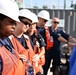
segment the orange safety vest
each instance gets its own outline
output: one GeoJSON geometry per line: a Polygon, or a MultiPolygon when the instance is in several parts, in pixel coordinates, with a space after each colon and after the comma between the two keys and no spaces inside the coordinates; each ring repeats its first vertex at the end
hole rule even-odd
{"type": "MultiPolygon", "coordinates": [[[[9,36],[9,38],[11,42],[13,47],[14,47],[15,53],[17,55],[22,54],[26,56],[26,59],[28,59],[28,52],[20,43],[14,35],[10,35],[12,36],[9,36]]],[[[24,64],[25,67],[25,69],[27,64],[24,62],[25,66],[24,64]]]]}
{"type": "Polygon", "coordinates": [[[25,75],[25,69],[24,65],[21,60],[20,60],[16,57],[17,56],[13,54],[9,51],[3,46],[1,47],[0,48],[0,57],[2,58],[2,62],[3,66],[2,73],[1,75],[25,75]]]}
{"type": "Polygon", "coordinates": [[[29,53],[28,51],[29,56],[28,54],[29,57],[28,58],[33,65],[33,66],[35,70],[35,74],[37,74],[39,71],[39,67],[35,65],[37,64],[35,63],[34,62],[33,64],[32,59],[35,54],[32,47],[30,43],[30,41],[29,36],[26,40],[26,36],[28,36],[24,34],[24,37],[28,47],[29,47],[29,53]]]}
{"type": "Polygon", "coordinates": [[[52,47],[53,47],[53,37],[51,35],[48,27],[43,27],[45,28],[45,32],[46,44],[46,50],[47,50],[52,47]]]}
{"type": "MultiPolygon", "coordinates": [[[[45,55],[43,54],[39,60],[38,65],[39,65],[43,66],[45,63],[45,55]]],[[[41,51],[41,49],[35,45],[34,48],[34,50],[35,54],[39,54],[41,51]],[[37,53],[37,51],[38,51],[38,52],[37,53]]]]}
{"type": "MultiPolygon", "coordinates": [[[[43,54],[40,59],[38,63],[39,63],[39,65],[43,66],[45,63],[45,54],[43,54]]],[[[40,47],[39,48],[37,44],[35,45],[34,46],[34,50],[35,54],[39,54],[42,50],[40,47]]],[[[38,33],[36,29],[34,32],[37,37],[38,35],[38,33]]],[[[37,39],[37,38],[34,39],[36,43],[36,41],[37,41],[39,45],[40,45],[37,39]]]]}
{"type": "Polygon", "coordinates": [[[15,36],[11,35],[10,37],[9,35],[9,38],[14,48],[15,52],[19,52],[17,53],[21,54],[25,55],[28,60],[28,52],[20,43],[15,36]]]}
{"type": "MultiPolygon", "coordinates": [[[[30,43],[29,39],[27,40],[25,38],[26,43],[27,41],[27,46],[29,47],[29,50],[26,50],[20,43],[16,38],[16,36],[15,38],[12,34],[10,37],[9,35],[9,38],[14,48],[15,52],[19,52],[17,53],[26,55],[28,60],[30,60],[31,64],[35,64],[35,63],[32,62],[32,58],[35,54],[33,51],[31,46],[30,43]]],[[[36,75],[38,71],[39,73],[39,68],[37,67],[35,67],[35,65],[34,66],[36,75]]],[[[26,67],[26,62],[25,65],[26,67]]]]}

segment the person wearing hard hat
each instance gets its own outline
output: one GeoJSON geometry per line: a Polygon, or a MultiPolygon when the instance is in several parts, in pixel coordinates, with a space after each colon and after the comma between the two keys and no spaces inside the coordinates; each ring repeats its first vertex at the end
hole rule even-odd
{"type": "Polygon", "coordinates": [[[32,17],[32,23],[29,28],[28,31],[29,34],[28,35],[31,41],[31,44],[35,54],[35,56],[33,57],[33,61],[37,63],[37,68],[35,68],[37,73],[36,75],[42,75],[43,71],[42,67],[45,63],[45,55],[44,57],[45,51],[45,44],[43,39],[41,35],[37,32],[36,28],[37,22],[38,24],[38,19],[36,14],[34,12],[32,15],[33,19],[32,17]]]}
{"type": "Polygon", "coordinates": [[[39,21],[37,25],[39,27],[44,27],[46,23],[50,18],[49,12],[45,10],[43,10],[39,12],[37,16],[38,16],[38,21],[39,21]]]}
{"type": "MultiPolygon", "coordinates": [[[[38,31],[42,36],[45,40],[46,45],[45,50],[45,65],[43,66],[44,74],[45,75],[47,75],[48,70],[50,66],[50,63],[52,58],[55,53],[52,53],[55,51],[52,49],[54,45],[54,40],[58,40],[62,42],[66,43],[71,46],[74,46],[74,44],[69,42],[65,39],[59,35],[54,32],[51,31],[50,27],[45,26],[46,22],[50,19],[50,15],[48,11],[44,10],[40,11],[38,14],[38,18],[39,22],[37,24],[37,29],[38,31]]],[[[56,64],[57,66],[59,61],[54,63],[57,63],[54,65],[54,69],[55,70],[56,64]]],[[[53,75],[54,73],[56,71],[54,71],[53,70],[53,75]]],[[[57,59],[56,58],[56,60],[57,60],[57,59]]]]}
{"type": "MultiPolygon", "coordinates": [[[[29,10],[28,9],[22,9],[19,11],[19,20],[20,20],[20,22],[17,22],[16,29],[15,28],[14,35],[16,36],[13,39],[8,38],[11,40],[11,42],[13,44],[13,46],[15,49],[14,40],[15,38],[18,39],[19,42],[21,43],[22,46],[26,49],[26,51],[24,51],[25,54],[24,54],[26,56],[26,59],[23,59],[23,62],[25,62],[29,60],[32,66],[33,65],[35,70],[35,65],[34,64],[35,64],[35,62],[33,63],[33,58],[35,54],[31,46],[31,44],[30,44],[30,40],[28,36],[24,34],[28,29],[32,22],[32,18],[31,15],[33,15],[33,13],[29,10]],[[26,55],[26,53],[28,52],[28,55],[26,55]],[[26,53],[25,53],[26,52],[26,53]]],[[[17,50],[20,55],[21,53],[20,49],[17,50]]],[[[16,43],[17,49],[18,47],[20,48],[16,43]]],[[[23,58],[25,57],[22,54],[23,58]]],[[[38,73],[35,71],[35,74],[38,73]]],[[[28,67],[25,65],[25,67],[28,67]]],[[[17,42],[15,41],[17,43],[17,42]]],[[[23,54],[23,53],[22,53],[23,54]]],[[[26,63],[25,63],[26,64],[26,63]]],[[[27,72],[26,73],[27,73],[27,72]]],[[[33,72],[32,73],[33,73],[33,72]]]]}
{"type": "MultiPolygon", "coordinates": [[[[24,32],[26,32],[28,29],[31,23],[32,23],[32,17],[30,15],[33,15],[31,14],[32,12],[29,10],[28,9],[22,9],[19,11],[19,20],[20,20],[20,22],[17,22],[17,24],[16,24],[16,28],[15,27],[14,36],[13,36],[12,37],[10,36],[10,37],[9,36],[7,40],[9,40],[9,43],[12,43],[12,45],[10,44],[10,46],[13,46],[14,48],[19,53],[19,55],[23,60],[22,60],[24,63],[25,64],[25,72],[28,64],[27,64],[28,59],[32,65],[32,60],[31,57],[33,57],[34,56],[34,52],[33,52],[34,51],[29,48],[31,46],[27,44],[30,43],[27,35],[24,35],[24,32]],[[20,46],[20,45],[22,45],[20,46]],[[30,54],[32,54],[30,55],[30,54]],[[15,43],[16,43],[16,44],[15,43]]],[[[27,72],[26,73],[27,73],[27,72]]],[[[33,73],[33,72],[32,72],[33,73]]],[[[28,75],[28,74],[27,75],[28,75]]]]}
{"type": "MultiPolygon", "coordinates": [[[[14,34],[15,36],[22,45],[27,51],[29,55],[28,54],[28,59],[26,60],[30,60],[30,62],[33,66],[32,60],[33,62],[34,61],[34,64],[36,62],[39,60],[37,58],[37,61],[35,61],[34,60],[36,59],[33,58],[35,54],[31,46],[29,37],[26,35],[22,33],[25,33],[31,25],[32,22],[33,24],[33,19],[36,23],[37,22],[39,21],[35,19],[35,15],[33,15],[33,14],[30,10],[26,9],[21,9],[19,12],[19,20],[22,22],[17,22],[17,24],[14,34]]],[[[36,74],[37,74],[36,70],[39,68],[35,68],[35,67],[34,65],[35,73],[36,74]]]]}
{"type": "Polygon", "coordinates": [[[21,61],[19,56],[17,52],[14,51],[13,47],[11,47],[9,43],[6,39],[7,37],[13,34],[16,26],[16,21],[19,21],[18,17],[19,15],[19,11],[17,3],[13,0],[0,0],[0,75],[25,75],[25,68],[23,62],[21,61]],[[15,13],[13,12],[16,11],[15,13]]]}

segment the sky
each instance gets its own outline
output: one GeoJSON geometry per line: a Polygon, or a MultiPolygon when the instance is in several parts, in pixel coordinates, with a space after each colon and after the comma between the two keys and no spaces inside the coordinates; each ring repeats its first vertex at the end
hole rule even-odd
{"type": "MultiPolygon", "coordinates": [[[[57,8],[64,8],[64,0],[24,0],[23,3],[24,1],[24,6],[27,8],[32,8],[34,6],[39,6],[37,7],[42,8],[43,5],[47,5],[48,7],[48,8],[52,9],[54,5],[56,9],[57,8]]],[[[71,2],[72,1],[73,1],[74,5],[76,2],[76,0],[71,0],[66,0],[66,8],[70,8],[71,2]]]]}

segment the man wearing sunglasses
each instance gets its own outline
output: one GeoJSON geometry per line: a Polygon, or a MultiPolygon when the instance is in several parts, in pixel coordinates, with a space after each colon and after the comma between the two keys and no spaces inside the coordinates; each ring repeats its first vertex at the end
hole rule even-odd
{"type": "MultiPolygon", "coordinates": [[[[52,20],[52,24],[50,28],[51,32],[53,32],[61,36],[65,39],[69,41],[71,41],[75,43],[76,43],[76,39],[71,36],[63,31],[63,30],[58,27],[59,21],[60,20],[56,17],[55,16],[52,20]]],[[[54,39],[54,43],[52,51],[53,49],[53,70],[52,68],[53,72],[55,71],[55,67],[58,66],[59,66],[60,62],[60,41],[55,38],[54,39]]]]}
{"type": "MultiPolygon", "coordinates": [[[[59,43],[60,41],[64,43],[68,43],[68,45],[73,46],[73,44],[67,41],[69,39],[64,39],[63,37],[58,34],[53,31],[55,30],[51,30],[52,28],[53,27],[49,27],[49,29],[50,33],[49,31],[50,34],[53,38],[54,39],[53,42],[54,44],[54,40],[58,41],[58,45],[56,41],[57,47],[57,48],[54,47],[56,50],[53,49],[53,47],[50,47],[47,51],[46,46],[45,49],[46,49],[45,52],[45,59],[46,61],[44,66],[43,67],[44,71],[44,75],[47,75],[48,70],[50,66],[51,59],[55,59],[53,60],[54,62],[53,66],[54,65],[53,75],[54,75],[55,68],[58,64],[59,66],[60,60],[59,62],[60,58],[60,52],[59,54],[60,50],[59,52],[60,44],[59,43]],[[55,51],[57,50],[57,52],[55,51]],[[56,54],[56,55],[55,56],[55,54],[56,54]]],[[[45,42],[47,46],[46,40],[45,29],[45,25],[46,23],[50,18],[49,12],[45,10],[43,10],[38,13],[38,18],[39,22],[37,24],[37,29],[40,34],[41,34],[45,41],[45,42]]],[[[59,22],[58,18],[57,20],[53,20],[52,22],[54,29],[56,25],[57,28],[59,22]]],[[[65,38],[68,38],[68,34],[67,37],[65,34],[65,38]]]]}

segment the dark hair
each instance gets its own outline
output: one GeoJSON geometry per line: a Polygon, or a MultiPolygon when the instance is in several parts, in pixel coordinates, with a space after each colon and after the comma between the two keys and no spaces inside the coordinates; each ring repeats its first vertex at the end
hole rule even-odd
{"type": "Polygon", "coordinates": [[[7,16],[4,15],[0,13],[0,20],[2,20],[6,18],[7,16]]]}

